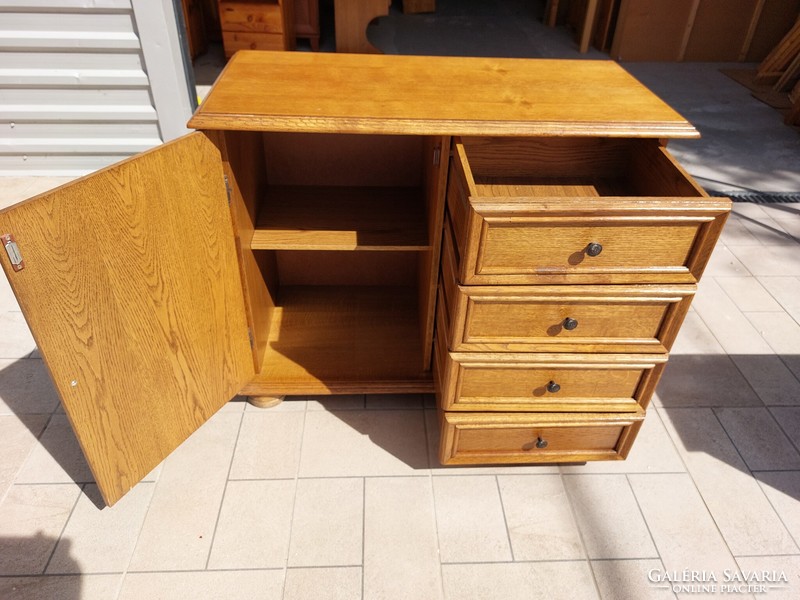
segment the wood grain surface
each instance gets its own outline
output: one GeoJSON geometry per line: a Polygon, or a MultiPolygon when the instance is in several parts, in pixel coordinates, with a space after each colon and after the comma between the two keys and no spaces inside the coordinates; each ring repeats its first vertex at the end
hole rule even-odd
{"type": "Polygon", "coordinates": [[[53,379],[69,419],[106,503],[113,504],[224,404],[253,376],[253,360],[248,340],[241,281],[219,152],[203,133],[195,133],[0,212],[0,231],[15,234],[27,267],[13,274],[5,254],[1,261],[53,379]]]}
{"type": "Polygon", "coordinates": [[[190,122],[189,127],[213,129],[246,129],[305,132],[376,133],[451,135],[549,135],[657,137],[698,137],[696,129],[613,61],[583,61],[333,54],[321,53],[239,52],[230,62],[190,122]]]}

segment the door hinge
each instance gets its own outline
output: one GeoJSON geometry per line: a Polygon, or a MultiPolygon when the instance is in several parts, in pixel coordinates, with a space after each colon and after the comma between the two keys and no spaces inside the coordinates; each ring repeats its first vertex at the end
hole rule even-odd
{"type": "Polygon", "coordinates": [[[251,349],[254,349],[255,345],[254,337],[252,331],[252,329],[248,327],[248,336],[251,349]]]}
{"type": "Polygon", "coordinates": [[[440,162],[441,152],[441,147],[438,146],[434,148],[433,155],[433,165],[435,166],[439,166],[440,162]]]}
{"type": "Polygon", "coordinates": [[[232,189],[229,184],[228,176],[224,174],[224,183],[227,197],[227,201],[230,207],[231,201],[231,195],[232,189]]]}
{"type": "Polygon", "coordinates": [[[16,272],[21,271],[25,265],[18,246],[16,242],[13,234],[3,234],[0,238],[11,263],[12,269],[16,272]]]}

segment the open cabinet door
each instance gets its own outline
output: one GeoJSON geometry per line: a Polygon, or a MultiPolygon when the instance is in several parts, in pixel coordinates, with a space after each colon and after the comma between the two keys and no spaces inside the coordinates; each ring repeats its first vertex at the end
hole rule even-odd
{"type": "Polygon", "coordinates": [[[0,236],[13,236],[16,243],[0,253],[0,260],[56,386],[74,430],[106,503],[111,506],[222,406],[252,377],[254,369],[246,322],[239,268],[219,151],[203,133],[194,133],[0,212],[0,236]]]}

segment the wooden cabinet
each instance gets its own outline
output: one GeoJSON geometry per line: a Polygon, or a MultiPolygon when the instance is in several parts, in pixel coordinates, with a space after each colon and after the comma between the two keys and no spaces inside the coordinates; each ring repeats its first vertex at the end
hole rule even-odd
{"type": "Polygon", "coordinates": [[[726,200],[708,198],[671,159],[657,138],[696,136],[690,125],[613,63],[260,52],[239,52],[189,123],[197,132],[0,212],[1,262],[26,317],[106,503],[113,504],[237,392],[266,400],[288,394],[437,392],[442,428],[441,459],[446,463],[535,462],[622,458],[627,453],[729,206],[726,200]],[[589,257],[591,243],[603,246],[600,253],[589,257]]]}
{"type": "Polygon", "coordinates": [[[219,0],[219,12],[225,56],[229,58],[238,50],[293,50],[295,46],[295,31],[294,0],[219,0]]]}

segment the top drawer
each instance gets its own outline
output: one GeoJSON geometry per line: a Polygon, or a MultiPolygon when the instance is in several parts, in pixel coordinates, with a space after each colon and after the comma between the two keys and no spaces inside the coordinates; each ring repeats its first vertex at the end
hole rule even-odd
{"type": "Polygon", "coordinates": [[[452,219],[460,261],[459,282],[466,284],[649,283],[694,283],[699,280],[730,209],[730,200],[708,197],[655,140],[592,138],[465,138],[455,142],[446,202],[452,219]]]}
{"type": "Polygon", "coordinates": [[[232,31],[256,33],[283,33],[285,29],[283,12],[281,4],[277,0],[270,2],[225,1],[220,3],[220,17],[222,31],[232,31]]]}

